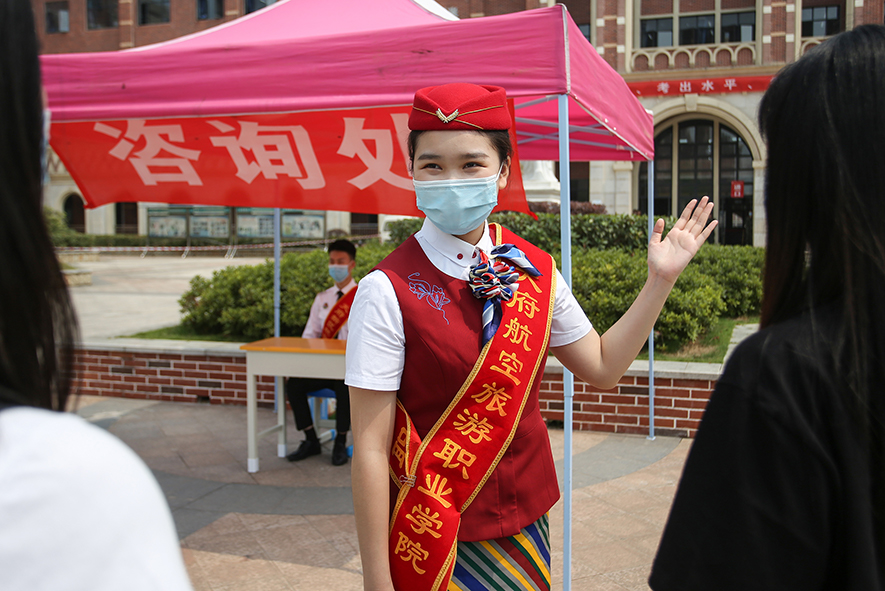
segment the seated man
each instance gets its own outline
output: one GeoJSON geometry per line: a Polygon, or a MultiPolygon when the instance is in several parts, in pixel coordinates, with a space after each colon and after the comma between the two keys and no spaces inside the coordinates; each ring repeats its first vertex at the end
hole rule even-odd
{"type": "MultiPolygon", "coordinates": [[[[329,273],[335,284],[317,295],[312,305],[308,321],[302,334],[304,338],[335,338],[347,340],[347,318],[357,286],[351,275],[355,265],[356,248],[348,240],[338,240],[328,245],[329,273]]],[[[348,461],[346,438],[350,425],[350,407],[348,389],[342,380],[307,378],[288,378],[285,388],[288,400],[293,412],[297,429],[304,432],[305,438],[297,449],[286,457],[290,461],[298,461],[321,453],[321,445],[314,427],[307,394],[325,388],[333,389],[336,396],[336,435],[332,455],[332,465],[344,465],[348,461]]]]}

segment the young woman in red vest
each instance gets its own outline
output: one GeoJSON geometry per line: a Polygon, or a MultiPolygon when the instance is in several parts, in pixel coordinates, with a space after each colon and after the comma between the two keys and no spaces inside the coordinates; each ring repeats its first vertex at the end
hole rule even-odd
{"type": "Polygon", "coordinates": [[[579,378],[605,389],[614,386],[642,347],[676,279],[717,224],[706,223],[713,206],[706,198],[690,204],[663,241],[663,220],[658,220],[648,254],[649,278],[626,315],[602,336],[595,332],[548,255],[486,219],[497,203],[497,191],[507,185],[511,165],[510,116],[503,88],[457,83],[418,90],[410,117],[409,153],[419,208],[428,216],[421,229],[362,280],[352,311],[346,378],[351,393],[354,438],[353,479],[354,504],[366,590],[485,589],[492,583],[516,589],[546,589],[550,584],[547,512],[560,496],[547,433],[538,405],[538,389],[548,350],[579,378]]]}

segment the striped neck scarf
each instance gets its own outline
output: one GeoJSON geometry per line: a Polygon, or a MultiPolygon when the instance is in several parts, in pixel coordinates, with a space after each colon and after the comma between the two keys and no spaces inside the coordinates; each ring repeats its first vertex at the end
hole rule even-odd
{"type": "Polygon", "coordinates": [[[513,244],[502,244],[493,248],[491,252],[492,258],[480,250],[480,262],[470,268],[468,283],[475,298],[485,300],[482,315],[482,344],[483,348],[495,334],[500,325],[503,314],[502,304],[512,299],[518,288],[519,272],[516,267],[533,277],[542,275],[528,259],[524,253],[513,244]]]}

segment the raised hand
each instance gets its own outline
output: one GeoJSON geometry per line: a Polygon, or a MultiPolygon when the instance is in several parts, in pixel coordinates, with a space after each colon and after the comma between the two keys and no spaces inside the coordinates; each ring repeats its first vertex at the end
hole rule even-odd
{"type": "Polygon", "coordinates": [[[679,219],[663,240],[662,236],[665,225],[662,219],[657,219],[648,249],[648,258],[649,274],[670,282],[674,282],[710,235],[717,225],[717,220],[707,223],[713,209],[713,204],[705,195],[699,204],[695,198],[687,204],[679,219]]]}

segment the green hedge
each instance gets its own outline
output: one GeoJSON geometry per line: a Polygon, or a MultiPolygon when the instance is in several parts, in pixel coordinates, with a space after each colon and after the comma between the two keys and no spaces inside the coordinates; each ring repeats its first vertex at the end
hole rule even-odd
{"type": "MultiPolygon", "coordinates": [[[[637,251],[611,250],[588,250],[575,253],[573,257],[572,282],[576,298],[600,335],[611,327],[630,307],[646,280],[648,267],[644,253],[637,251]]],[[[702,273],[698,267],[690,265],[679,278],[664,307],[655,326],[656,332],[660,335],[662,348],[679,345],[696,340],[701,334],[710,328],[726,309],[723,300],[724,289],[711,277],[702,273]]]]}
{"type": "MultiPolygon", "coordinates": [[[[674,347],[695,340],[719,318],[736,310],[741,314],[757,312],[761,295],[761,249],[705,245],[696,259],[680,277],[656,325],[661,347],[674,347]]],[[[271,336],[273,316],[272,298],[273,264],[269,261],[261,265],[233,267],[215,272],[210,279],[194,278],[189,289],[180,300],[184,324],[199,332],[221,334],[253,341],[271,336]]],[[[631,305],[647,278],[647,264],[644,251],[584,249],[575,251],[573,258],[573,290],[579,303],[600,333],[608,329],[631,305]]],[[[285,254],[281,263],[281,334],[300,335],[307,320],[315,293],[333,284],[327,273],[327,256],[321,249],[309,252],[285,254]]],[[[359,248],[355,275],[358,279],[366,274],[393,249],[393,245],[380,245],[372,243],[359,248]]]]}
{"type": "MultiPolygon", "coordinates": [[[[627,250],[645,249],[648,239],[648,223],[647,216],[625,215],[576,214],[571,216],[572,249],[604,249],[615,248],[627,250]]],[[[560,251],[560,218],[559,214],[539,213],[537,221],[525,214],[507,212],[493,214],[489,220],[501,224],[515,233],[546,251],[553,253],[560,251]]],[[[391,235],[391,242],[398,245],[421,227],[422,219],[404,219],[388,223],[387,228],[391,235]]],[[[671,228],[677,218],[665,218],[667,228],[671,228]]]]}
{"type": "MultiPolygon", "coordinates": [[[[230,267],[214,272],[211,278],[196,277],[191,281],[190,288],[179,300],[184,319],[182,323],[200,333],[219,334],[251,340],[266,338],[273,335],[273,262],[269,260],[261,265],[230,267]]],[[[281,258],[281,335],[300,335],[308,319],[310,308],[316,293],[331,286],[332,281],[328,274],[328,256],[323,250],[318,250],[302,253],[288,253],[281,258]]],[[[359,248],[354,276],[358,278],[363,276],[392,251],[393,246],[370,243],[359,248]]]]}
{"type": "Polygon", "coordinates": [[[704,274],[713,278],[716,283],[723,287],[723,300],[725,304],[723,316],[734,318],[749,315],[759,315],[761,308],[763,277],[763,269],[765,249],[749,246],[730,246],[707,244],[702,247],[691,264],[704,274]]]}

